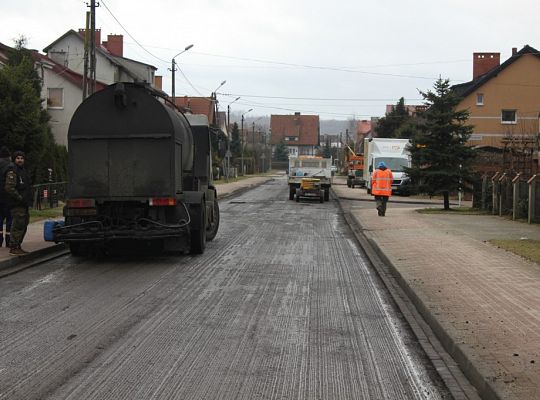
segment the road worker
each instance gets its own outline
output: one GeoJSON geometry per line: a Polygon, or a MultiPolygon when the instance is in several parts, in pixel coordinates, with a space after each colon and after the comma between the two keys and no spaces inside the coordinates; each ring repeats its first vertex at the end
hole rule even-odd
{"type": "Polygon", "coordinates": [[[379,161],[377,169],[372,173],[372,187],[371,192],[375,197],[378,213],[379,216],[385,216],[387,204],[388,200],[392,193],[392,187],[393,175],[390,169],[386,165],[383,161],[379,161]]]}

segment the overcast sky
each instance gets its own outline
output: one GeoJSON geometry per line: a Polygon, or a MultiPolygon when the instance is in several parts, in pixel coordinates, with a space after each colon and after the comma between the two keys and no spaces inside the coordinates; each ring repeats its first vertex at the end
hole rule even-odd
{"type": "MultiPolygon", "coordinates": [[[[109,34],[124,34],[124,56],[153,65],[164,78],[163,89],[171,93],[171,58],[191,43],[194,47],[177,58],[180,69],[176,76],[176,95],[208,96],[226,79],[226,84],[217,91],[221,109],[225,109],[238,95],[242,98],[230,107],[238,113],[253,108],[250,116],[294,113],[319,114],[322,119],[363,119],[384,115],[386,104],[395,104],[400,97],[405,97],[407,104],[419,104],[421,100],[418,90],[428,91],[439,76],[450,79],[452,84],[472,80],[472,52],[501,52],[501,62],[510,57],[512,46],[520,49],[526,44],[540,49],[537,30],[540,2],[536,0],[417,0],[413,1],[381,0],[364,1],[356,0],[163,0],[143,1],[100,0],[96,16],[96,27],[102,29],[102,41],[109,34]]],[[[84,27],[87,4],[84,0],[0,0],[0,42],[13,46],[13,39],[21,35],[28,37],[28,47],[41,51],[67,31],[84,27]]]]}

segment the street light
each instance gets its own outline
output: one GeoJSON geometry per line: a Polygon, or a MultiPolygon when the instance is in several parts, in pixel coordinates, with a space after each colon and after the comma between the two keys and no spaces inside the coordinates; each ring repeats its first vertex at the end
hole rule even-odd
{"type": "Polygon", "coordinates": [[[230,105],[239,100],[242,97],[237,97],[237,98],[228,104],[227,109],[227,125],[229,128],[230,124],[230,105]]]}
{"type": "MultiPolygon", "coordinates": [[[[255,123],[261,119],[263,118],[261,117],[260,117],[253,121],[252,126],[252,146],[254,165],[254,173],[255,171],[256,154],[255,143],[255,123]]],[[[258,171],[258,167],[257,165],[257,169],[258,171]]]]}
{"type": "Polygon", "coordinates": [[[230,146],[232,138],[231,139],[232,130],[229,134],[230,128],[230,105],[239,100],[241,98],[239,97],[238,97],[227,105],[227,119],[226,123],[227,123],[226,129],[228,134],[227,137],[227,148],[226,157],[227,169],[225,177],[227,177],[226,178],[227,183],[229,178],[230,162],[231,153],[230,150],[230,146]]]}
{"type": "Polygon", "coordinates": [[[226,80],[225,80],[221,82],[219,86],[215,89],[213,93],[214,93],[215,97],[217,97],[217,90],[223,86],[226,82],[226,80]]]}
{"type": "Polygon", "coordinates": [[[191,44],[190,44],[182,51],[177,54],[173,57],[172,58],[171,66],[172,76],[172,88],[171,92],[172,96],[172,100],[175,105],[175,79],[176,63],[175,58],[192,48],[195,45],[191,44]]]}
{"type": "Polygon", "coordinates": [[[211,94],[211,101],[214,102],[215,106],[215,112],[213,121],[217,126],[218,122],[218,109],[217,94],[217,90],[221,87],[226,83],[226,80],[225,80],[220,83],[220,84],[211,94]]]}
{"type": "Polygon", "coordinates": [[[244,121],[244,115],[252,111],[254,109],[249,109],[249,110],[241,115],[241,135],[242,139],[241,152],[241,167],[242,175],[244,175],[244,133],[243,129],[244,121]]]}

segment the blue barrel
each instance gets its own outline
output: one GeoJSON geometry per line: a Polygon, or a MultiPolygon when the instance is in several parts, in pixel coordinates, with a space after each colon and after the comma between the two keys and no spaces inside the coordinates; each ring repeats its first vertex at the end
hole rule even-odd
{"type": "Polygon", "coordinates": [[[65,221],[61,220],[55,221],[49,220],[51,221],[45,221],[44,226],[44,240],[47,241],[54,242],[55,240],[54,236],[53,231],[54,228],[60,226],[64,226],[65,222],[65,221]]]}

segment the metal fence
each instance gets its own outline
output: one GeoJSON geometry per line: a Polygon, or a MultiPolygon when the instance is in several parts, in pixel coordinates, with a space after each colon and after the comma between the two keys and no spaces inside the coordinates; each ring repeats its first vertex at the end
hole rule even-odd
{"type": "Polygon", "coordinates": [[[484,176],[475,186],[475,199],[473,199],[473,206],[490,211],[495,215],[511,215],[513,219],[527,219],[529,223],[540,223],[540,174],[534,175],[528,179],[521,174],[516,174],[514,177],[504,173],[497,172],[493,177],[484,176]]]}
{"type": "Polygon", "coordinates": [[[50,183],[34,185],[33,187],[34,191],[34,195],[33,208],[39,210],[53,208],[55,208],[61,205],[61,203],[65,202],[66,194],[66,190],[67,182],[52,182],[50,183]]]}

